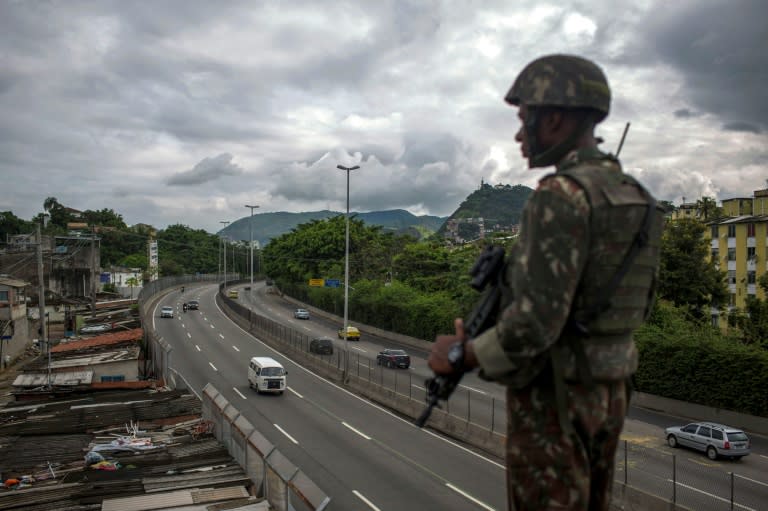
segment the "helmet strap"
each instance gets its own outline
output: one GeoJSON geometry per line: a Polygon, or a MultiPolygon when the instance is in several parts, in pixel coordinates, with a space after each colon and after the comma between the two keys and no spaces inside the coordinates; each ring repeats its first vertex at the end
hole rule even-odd
{"type": "Polygon", "coordinates": [[[529,116],[533,118],[533,126],[529,126],[526,118],[526,131],[529,138],[529,151],[531,155],[529,161],[531,167],[545,167],[557,164],[571,151],[575,148],[578,142],[593,123],[593,119],[588,116],[584,116],[574,130],[562,141],[545,150],[541,150],[537,147],[538,143],[535,144],[531,142],[531,132],[535,133],[539,119],[539,116],[535,113],[531,116],[530,113],[535,112],[536,109],[529,109],[529,116]]]}

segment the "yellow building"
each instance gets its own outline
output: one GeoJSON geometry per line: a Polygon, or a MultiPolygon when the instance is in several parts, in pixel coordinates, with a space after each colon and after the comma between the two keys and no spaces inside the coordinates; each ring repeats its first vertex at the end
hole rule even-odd
{"type": "Polygon", "coordinates": [[[711,257],[721,269],[727,272],[727,282],[730,293],[729,304],[731,308],[743,309],[748,296],[766,300],[766,294],[756,282],[768,271],[768,189],[755,191],[752,199],[738,198],[722,200],[722,207],[726,217],[708,223],[711,249],[711,257]]]}

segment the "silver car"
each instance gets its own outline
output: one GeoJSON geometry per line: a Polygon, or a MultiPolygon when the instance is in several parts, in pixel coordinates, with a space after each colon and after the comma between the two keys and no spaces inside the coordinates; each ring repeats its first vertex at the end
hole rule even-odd
{"type": "Polygon", "coordinates": [[[707,422],[691,423],[682,427],[670,427],[665,429],[666,437],[668,445],[674,448],[681,446],[689,447],[706,453],[711,460],[716,460],[719,456],[737,459],[750,454],[750,441],[747,435],[741,430],[720,424],[707,422]]]}
{"type": "Polygon", "coordinates": [[[310,318],[310,312],[305,309],[299,308],[294,311],[294,318],[299,319],[304,319],[309,320],[310,318]]]}

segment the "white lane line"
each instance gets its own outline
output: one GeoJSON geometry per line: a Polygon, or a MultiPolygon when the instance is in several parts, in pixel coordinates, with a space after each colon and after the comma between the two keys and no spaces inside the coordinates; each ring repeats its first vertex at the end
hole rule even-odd
{"type": "Polygon", "coordinates": [[[345,422],[342,422],[342,426],[343,425],[360,436],[366,439],[367,440],[371,440],[371,438],[360,431],[351,426],[345,422]]]}
{"type": "Polygon", "coordinates": [[[359,351],[363,353],[367,353],[368,352],[364,349],[356,347],[352,347],[352,349],[359,351]]]}
{"type": "Polygon", "coordinates": [[[232,347],[235,351],[240,352],[239,348],[238,347],[233,345],[232,347]]]}
{"type": "Polygon", "coordinates": [[[219,336],[221,339],[224,339],[224,335],[220,333],[219,336]]]}
{"type": "Polygon", "coordinates": [[[766,455],[759,454],[761,455],[758,455],[764,458],[768,459],[768,456],[766,455]]]}
{"type": "Polygon", "coordinates": [[[309,327],[305,326],[303,328],[308,331],[312,331],[311,330],[309,327]]]}
{"type": "Polygon", "coordinates": [[[216,367],[210,362],[209,361],[209,365],[213,368],[214,371],[218,371],[216,367]]]}
{"type": "Polygon", "coordinates": [[[191,337],[191,333],[187,332],[187,334],[188,338],[190,338],[191,340],[192,335],[191,337]]]}
{"type": "Polygon", "coordinates": [[[213,330],[215,327],[212,323],[210,326],[213,330]]]}
{"type": "Polygon", "coordinates": [[[272,424],[282,433],[290,440],[295,444],[298,444],[298,441],[296,440],[289,434],[279,426],[276,424],[272,424]]]}
{"type": "Polygon", "coordinates": [[[376,511],[380,511],[380,508],[379,508],[373,504],[370,500],[365,497],[359,492],[357,490],[353,490],[353,494],[354,494],[365,503],[372,509],[376,511]]]}
{"type": "MultiPolygon", "coordinates": [[[[676,483],[676,484],[687,489],[703,494],[715,499],[727,503],[731,502],[729,500],[693,487],[679,482],[676,483]]],[[[748,511],[757,511],[756,509],[745,506],[734,502],[734,506],[744,509],[748,511]]],[[[668,478],[667,482],[672,482],[672,480],[668,478]]]]}
{"type": "Polygon", "coordinates": [[[743,476],[734,473],[734,476],[748,481],[752,483],[764,486],[768,486],[768,483],[763,482],[759,481],[743,476]]]}
{"type": "Polygon", "coordinates": [[[197,345],[195,345],[195,347],[200,353],[201,351],[201,350],[199,346],[197,345]]]}
{"type": "Polygon", "coordinates": [[[185,324],[183,323],[181,324],[182,328],[185,328],[185,324]]]}
{"type": "Polygon", "coordinates": [[[465,388],[471,391],[473,391],[480,394],[486,395],[487,393],[484,391],[467,386],[463,385],[460,385],[460,387],[465,388]]]}
{"type": "Polygon", "coordinates": [[[233,389],[241,398],[245,400],[247,399],[238,389],[233,387],[233,389]]]}
{"type": "Polygon", "coordinates": [[[477,499],[455,486],[450,483],[446,483],[446,487],[447,486],[471,501],[487,510],[491,511],[495,511],[495,509],[477,499]]]}
{"type": "Polygon", "coordinates": [[[303,395],[299,393],[292,388],[291,387],[287,387],[288,390],[300,398],[304,399],[303,398],[303,395]]]}
{"type": "Polygon", "coordinates": [[[412,384],[412,387],[416,388],[420,390],[425,390],[425,388],[416,384],[412,384]]]}

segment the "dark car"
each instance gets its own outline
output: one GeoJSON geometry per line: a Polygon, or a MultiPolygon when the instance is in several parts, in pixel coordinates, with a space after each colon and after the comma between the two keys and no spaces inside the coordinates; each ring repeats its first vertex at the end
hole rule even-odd
{"type": "Polygon", "coordinates": [[[188,310],[198,310],[199,308],[199,301],[197,300],[190,300],[187,304],[188,310]]]}
{"type": "Polygon", "coordinates": [[[333,354],[333,342],[331,338],[325,337],[319,337],[311,340],[309,348],[311,353],[313,353],[329,355],[333,354]]]}
{"type": "Polygon", "coordinates": [[[377,354],[377,364],[392,368],[394,367],[408,369],[410,366],[410,357],[404,350],[398,349],[385,349],[377,354]]]}

